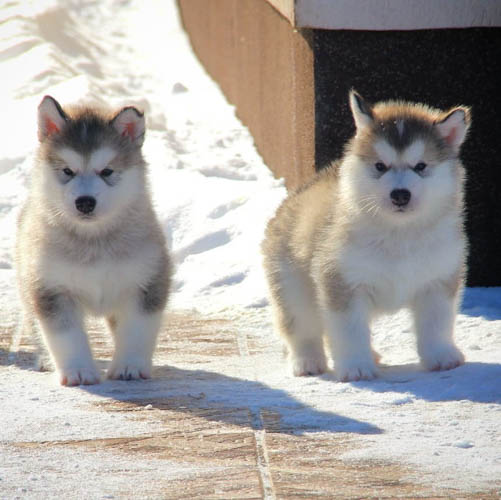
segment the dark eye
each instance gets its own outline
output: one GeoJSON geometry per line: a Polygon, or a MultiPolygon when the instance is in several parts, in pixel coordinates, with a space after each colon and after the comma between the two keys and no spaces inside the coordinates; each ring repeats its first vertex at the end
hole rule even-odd
{"type": "Polygon", "coordinates": [[[426,168],[427,167],[426,163],[422,162],[420,162],[416,164],[413,169],[414,171],[420,173],[418,172],[423,172],[426,168]]]}
{"type": "Polygon", "coordinates": [[[113,174],[113,170],[109,168],[104,168],[100,173],[101,177],[105,177],[103,178],[109,177],[113,174]]]}
{"type": "Polygon", "coordinates": [[[73,177],[75,175],[73,171],[69,168],[67,167],[63,169],[63,173],[68,176],[71,177],[73,177]]]}
{"type": "Polygon", "coordinates": [[[378,172],[383,173],[387,171],[388,169],[388,168],[385,164],[381,162],[376,162],[374,166],[378,172]]]}

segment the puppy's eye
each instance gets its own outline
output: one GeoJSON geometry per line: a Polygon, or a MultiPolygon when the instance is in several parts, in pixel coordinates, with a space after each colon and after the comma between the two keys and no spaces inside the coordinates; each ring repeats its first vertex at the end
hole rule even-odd
{"type": "Polygon", "coordinates": [[[414,171],[419,173],[424,171],[427,167],[427,164],[423,162],[420,162],[416,164],[413,169],[414,171]]]}
{"type": "Polygon", "coordinates": [[[63,172],[66,176],[71,177],[72,177],[76,174],[69,168],[67,167],[63,169],[63,172]]]}
{"type": "Polygon", "coordinates": [[[387,172],[388,168],[385,164],[381,162],[376,162],[374,166],[377,171],[381,173],[387,172]]]}
{"type": "Polygon", "coordinates": [[[104,168],[100,173],[101,177],[105,178],[109,177],[113,174],[113,170],[109,168],[104,168]]]}

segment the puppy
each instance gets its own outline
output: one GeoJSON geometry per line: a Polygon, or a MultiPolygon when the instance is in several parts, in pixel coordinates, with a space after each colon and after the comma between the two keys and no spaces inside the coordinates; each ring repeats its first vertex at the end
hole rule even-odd
{"type": "Polygon", "coordinates": [[[453,342],[454,323],[463,284],[466,249],[466,240],[463,228],[463,191],[464,169],[458,156],[470,123],[470,110],[466,107],[456,107],[445,112],[422,105],[404,102],[385,102],[371,105],[353,90],[348,97],[357,131],[346,147],[343,157],[333,165],[319,172],[310,183],[288,196],[268,225],[262,248],[276,328],[283,338],[288,350],[293,373],[298,376],[320,374],[327,369],[326,350],[331,355],[338,378],[343,381],[368,380],[377,376],[377,355],[371,351],[370,324],[378,315],[409,307],[412,313],[419,357],[427,370],[447,370],[462,364],[465,359],[453,342]]]}
{"type": "Polygon", "coordinates": [[[87,314],[105,317],[114,340],[115,351],[108,373],[108,378],[130,380],[150,377],[153,354],[170,288],[171,265],[162,230],[153,210],[146,178],[146,165],[141,152],[145,131],[144,115],[133,106],[111,113],[87,107],[63,109],[53,97],[45,96],[38,109],[39,149],[32,173],[29,195],[19,217],[16,250],[17,273],[20,295],[27,320],[36,319],[62,385],[97,384],[101,378],[94,362],[84,327],[84,319],[87,314]]]}

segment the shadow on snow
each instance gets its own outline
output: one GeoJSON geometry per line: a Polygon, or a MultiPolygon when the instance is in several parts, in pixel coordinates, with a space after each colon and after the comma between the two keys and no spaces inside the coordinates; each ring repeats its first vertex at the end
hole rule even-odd
{"type": "Polygon", "coordinates": [[[400,393],[430,402],[462,401],[463,400],[481,403],[494,403],[501,404],[501,363],[466,362],[465,364],[452,370],[436,372],[426,372],[417,364],[390,366],[383,366],[380,378],[370,382],[357,382],[357,387],[366,389],[370,391],[380,393],[387,392],[400,393]]]}
{"type": "MultiPolygon", "coordinates": [[[[100,384],[92,386],[79,386],[83,390],[105,398],[139,407],[150,405],[154,408],[182,413],[224,423],[257,429],[264,428],[273,432],[296,434],[319,432],[328,432],[366,434],[378,434],[383,432],[380,428],[367,422],[330,412],[317,410],[299,401],[282,389],[272,388],[260,382],[232,377],[216,372],[204,370],[191,370],[168,366],[156,366],[154,370],[154,378],[144,381],[104,381],[100,384]]],[[[431,402],[463,401],[501,404],[501,364],[472,362],[453,370],[440,372],[426,372],[417,364],[383,367],[380,378],[373,381],[362,381],[352,383],[357,388],[376,393],[400,393],[406,397],[394,400],[393,405],[406,404],[416,398],[431,402]]],[[[14,362],[5,350],[0,349],[0,365],[14,364],[23,369],[32,369],[35,357],[33,353],[19,352],[14,362]]],[[[321,378],[338,384],[333,373],[327,373],[321,378]]],[[[100,360],[98,365],[104,368],[109,362],[100,360]]]]}
{"type": "Polygon", "coordinates": [[[479,287],[477,288],[467,288],[465,289],[460,312],[465,315],[484,318],[492,321],[501,319],[501,287],[495,287],[483,288],[479,287]]]}
{"type": "MultiPolygon", "coordinates": [[[[158,409],[178,412],[232,425],[237,425],[258,430],[264,428],[273,432],[292,434],[301,434],[309,432],[340,432],[363,434],[380,434],[382,430],[372,424],[333,413],[317,410],[299,401],[283,390],[271,388],[263,383],[224,375],[220,373],[203,370],[190,370],[167,366],[155,366],[152,379],[143,381],[116,381],[104,380],[101,384],[89,386],[79,386],[80,389],[107,399],[127,403],[136,407],[144,407],[148,405],[158,409]]],[[[35,354],[21,351],[13,358],[5,349],[0,349],[0,365],[15,365],[22,369],[33,370],[35,354]]],[[[109,362],[99,360],[98,365],[104,368],[109,362]]]]}
{"type": "Polygon", "coordinates": [[[317,410],[299,401],[283,390],[272,388],[260,382],[232,377],[216,372],[201,370],[189,370],[168,366],[162,366],[154,368],[154,378],[147,381],[122,382],[118,381],[107,381],[99,385],[80,387],[91,393],[140,406],[150,405],[154,408],[186,413],[212,420],[251,428],[257,430],[264,428],[272,432],[291,434],[299,434],[315,432],[331,432],[365,434],[380,434],[382,430],[372,424],[334,413],[317,410]]]}

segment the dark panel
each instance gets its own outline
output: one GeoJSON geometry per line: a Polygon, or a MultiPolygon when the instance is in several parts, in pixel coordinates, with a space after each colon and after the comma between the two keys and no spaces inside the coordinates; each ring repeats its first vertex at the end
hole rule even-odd
{"type": "Polygon", "coordinates": [[[447,108],[459,104],[470,105],[473,110],[473,122],[462,156],[468,173],[467,190],[467,229],[470,241],[468,286],[501,286],[501,105],[501,28],[474,28],[470,29],[387,32],[314,30],[315,109],[316,117],[315,158],[318,169],[341,155],[343,146],[353,133],[354,128],[347,100],[348,91],[352,86],[370,101],[397,99],[424,102],[437,108],[447,108]]]}

